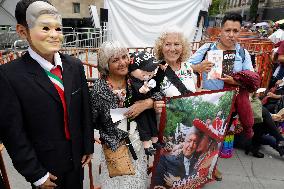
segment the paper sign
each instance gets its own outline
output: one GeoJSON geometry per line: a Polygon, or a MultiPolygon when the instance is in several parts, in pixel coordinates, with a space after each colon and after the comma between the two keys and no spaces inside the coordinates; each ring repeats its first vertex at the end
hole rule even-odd
{"type": "Polygon", "coordinates": [[[211,50],[207,52],[208,56],[208,61],[213,63],[214,65],[211,70],[208,74],[207,80],[208,79],[217,79],[221,78],[222,72],[223,53],[223,51],[221,50],[211,50]]]}
{"type": "Polygon", "coordinates": [[[284,115],[284,108],[282,108],[277,114],[277,115],[282,117],[283,119],[284,115]]]}
{"type": "Polygon", "coordinates": [[[261,93],[266,91],[266,88],[260,88],[255,92],[257,93],[261,93]]]}
{"type": "Polygon", "coordinates": [[[117,108],[115,109],[110,109],[110,113],[113,123],[117,123],[115,122],[122,120],[126,118],[124,115],[129,109],[130,108],[117,108]]]}

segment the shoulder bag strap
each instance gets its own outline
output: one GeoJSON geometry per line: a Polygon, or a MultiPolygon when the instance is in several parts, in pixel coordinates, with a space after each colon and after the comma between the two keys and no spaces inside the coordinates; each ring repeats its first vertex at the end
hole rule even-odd
{"type": "Polygon", "coordinates": [[[189,93],[193,93],[189,90],[188,90],[182,82],[171,68],[172,67],[168,66],[167,67],[165,71],[165,74],[170,82],[176,87],[181,94],[182,95],[189,93]]]}
{"type": "MultiPolygon", "coordinates": [[[[133,146],[130,140],[129,136],[125,138],[126,144],[134,160],[137,160],[138,159],[133,146]]],[[[127,119],[127,131],[131,130],[130,129],[130,124],[131,120],[127,119]]]]}

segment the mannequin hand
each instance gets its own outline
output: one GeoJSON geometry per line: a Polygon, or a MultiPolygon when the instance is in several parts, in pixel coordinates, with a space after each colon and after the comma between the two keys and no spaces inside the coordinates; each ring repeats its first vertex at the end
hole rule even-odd
{"type": "Polygon", "coordinates": [[[57,177],[53,175],[50,173],[49,172],[49,177],[47,179],[43,184],[38,187],[41,189],[54,189],[54,188],[58,186],[53,182],[51,181],[55,181],[57,178],[57,177]]]}

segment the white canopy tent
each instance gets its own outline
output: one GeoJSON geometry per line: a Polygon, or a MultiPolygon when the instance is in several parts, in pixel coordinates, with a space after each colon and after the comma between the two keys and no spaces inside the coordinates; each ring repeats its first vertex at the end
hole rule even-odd
{"type": "Polygon", "coordinates": [[[127,47],[149,47],[153,46],[155,40],[163,28],[170,25],[176,25],[182,28],[185,34],[191,42],[196,31],[196,24],[201,6],[200,0],[175,0],[177,1],[169,0],[118,0],[105,0],[104,3],[106,9],[108,9],[109,23],[108,27],[111,31],[113,40],[117,40],[127,47]]]}
{"type": "Polygon", "coordinates": [[[14,14],[16,5],[19,0],[0,0],[0,25],[16,25],[16,20],[14,14]]]}

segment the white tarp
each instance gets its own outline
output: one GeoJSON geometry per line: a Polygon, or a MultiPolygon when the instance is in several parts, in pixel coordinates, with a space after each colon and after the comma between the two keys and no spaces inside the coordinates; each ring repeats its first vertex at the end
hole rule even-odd
{"type": "Polygon", "coordinates": [[[182,28],[185,34],[191,42],[193,38],[196,30],[196,24],[201,6],[201,0],[104,0],[105,8],[108,9],[109,25],[112,35],[112,39],[120,41],[124,45],[128,47],[152,47],[155,40],[165,26],[172,25],[176,25],[182,28]]]}

